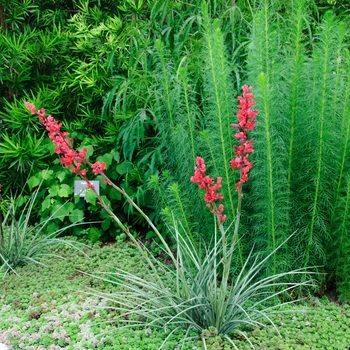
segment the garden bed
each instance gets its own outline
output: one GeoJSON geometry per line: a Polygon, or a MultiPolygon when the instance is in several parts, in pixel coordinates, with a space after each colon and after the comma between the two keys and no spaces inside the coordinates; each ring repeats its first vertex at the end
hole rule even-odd
{"type": "MultiPolygon", "coordinates": [[[[118,329],[117,314],[110,307],[114,305],[91,294],[92,290],[110,293],[116,292],[116,287],[85,274],[79,271],[96,274],[100,272],[111,271],[116,267],[125,269],[141,276],[145,276],[144,266],[136,249],[127,243],[120,242],[113,245],[103,245],[95,244],[83,254],[64,247],[55,251],[66,259],[55,258],[45,262],[46,266],[30,265],[17,269],[18,275],[14,274],[5,277],[0,283],[0,343],[6,344],[13,349],[41,350],[68,349],[159,349],[167,335],[164,331],[148,328],[118,329]]],[[[281,333],[281,337],[272,326],[249,330],[250,338],[256,349],[346,349],[350,344],[350,306],[346,304],[340,305],[324,297],[320,299],[313,297],[301,304],[289,306],[295,312],[279,315],[274,315],[273,320],[281,333]]],[[[208,349],[231,349],[230,345],[208,331],[208,349]]],[[[179,332],[170,337],[164,349],[181,349],[183,334],[179,332]]],[[[199,337],[191,342],[186,342],[183,349],[202,349],[199,337]]],[[[243,340],[235,339],[239,349],[250,349],[249,344],[243,340]]]]}

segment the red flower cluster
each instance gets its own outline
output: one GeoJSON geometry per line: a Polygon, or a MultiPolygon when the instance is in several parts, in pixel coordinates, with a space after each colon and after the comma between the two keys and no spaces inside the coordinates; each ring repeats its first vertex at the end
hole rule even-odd
{"type": "Polygon", "coordinates": [[[248,92],[253,88],[246,85],[242,87],[243,93],[243,97],[241,96],[238,97],[239,102],[238,107],[240,109],[237,114],[237,117],[239,121],[239,124],[231,124],[231,127],[238,129],[234,137],[239,141],[240,145],[235,147],[234,145],[236,158],[231,160],[231,165],[232,169],[240,169],[240,180],[236,184],[236,191],[238,192],[242,184],[248,180],[248,173],[252,167],[252,163],[248,161],[249,153],[253,153],[253,144],[252,146],[253,139],[247,141],[247,132],[251,130],[255,129],[255,119],[259,111],[250,108],[256,103],[253,99],[254,95],[248,92]]]}
{"type": "Polygon", "coordinates": [[[91,165],[86,158],[87,149],[86,148],[75,151],[72,146],[72,139],[68,139],[69,133],[67,132],[61,132],[62,123],[59,123],[51,116],[46,117],[46,112],[44,108],[37,110],[33,104],[26,102],[26,107],[30,110],[32,114],[37,114],[41,123],[45,126],[49,133],[49,136],[56,146],[55,153],[60,154],[60,162],[67,167],[72,167],[71,172],[80,176],[86,180],[88,188],[93,186],[86,178],[87,169],[81,169],[81,164],[85,163],[90,165],[94,174],[97,175],[103,173],[106,168],[106,164],[104,163],[97,162],[91,165]]]}
{"type": "Polygon", "coordinates": [[[204,189],[206,192],[204,196],[204,199],[208,208],[212,211],[211,212],[217,215],[221,224],[226,220],[226,215],[223,215],[224,206],[221,203],[218,210],[216,209],[215,202],[223,200],[223,195],[216,192],[223,186],[221,184],[222,178],[218,176],[216,184],[214,184],[214,180],[209,176],[205,176],[206,168],[204,161],[201,157],[196,157],[196,164],[194,176],[192,176],[190,180],[195,183],[199,184],[200,189],[204,189]]]}

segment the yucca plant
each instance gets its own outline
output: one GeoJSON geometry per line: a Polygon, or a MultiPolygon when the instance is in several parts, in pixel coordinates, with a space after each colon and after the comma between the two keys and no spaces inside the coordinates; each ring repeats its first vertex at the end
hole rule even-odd
{"type": "Polygon", "coordinates": [[[0,252],[0,269],[4,272],[3,277],[10,272],[15,272],[16,267],[23,266],[31,263],[44,264],[43,260],[57,255],[50,253],[49,248],[61,244],[77,250],[83,253],[81,248],[86,247],[84,244],[77,242],[59,238],[64,231],[68,230],[79,223],[72,224],[49,234],[45,233],[44,230],[54,216],[56,212],[52,214],[49,218],[37,224],[30,225],[31,213],[36,202],[41,185],[32,194],[27,202],[25,203],[24,207],[20,206],[19,200],[13,197],[6,201],[5,214],[1,223],[0,252]]]}

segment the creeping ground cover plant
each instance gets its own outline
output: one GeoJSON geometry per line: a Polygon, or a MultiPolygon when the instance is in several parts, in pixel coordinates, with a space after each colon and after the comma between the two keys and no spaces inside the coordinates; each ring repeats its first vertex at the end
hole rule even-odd
{"type": "Polygon", "coordinates": [[[274,250],[264,257],[250,253],[242,266],[236,267],[232,262],[236,252],[243,194],[243,184],[249,180],[249,173],[254,164],[248,159],[253,150],[253,141],[247,134],[256,127],[255,119],[259,113],[251,107],[255,104],[251,88],[243,85],[243,96],[238,97],[238,123],[230,125],[236,129],[235,138],[238,142],[234,147],[235,158],[231,160],[232,171],[239,170],[239,179],[235,186],[238,198],[237,213],[234,224],[227,224],[224,209],[224,198],[220,191],[222,179],[218,177],[216,181],[206,174],[207,169],[203,158],[197,156],[195,171],[190,180],[198,184],[200,189],[204,191],[204,201],[214,217],[214,221],[211,245],[195,241],[173,214],[171,230],[176,249],[172,249],[151,221],[121,187],[113,183],[105,174],[106,165],[100,162],[92,163],[86,158],[86,150],[74,150],[69,134],[61,131],[62,124],[46,114],[44,109],[37,110],[30,102],[26,104],[33,114],[38,114],[41,122],[49,132],[49,136],[56,145],[56,152],[60,157],[61,163],[86,181],[87,185],[97,198],[99,202],[124,231],[134,245],[138,248],[148,267],[146,277],[142,278],[120,269],[114,269],[114,273],[104,273],[94,276],[116,286],[116,293],[103,294],[92,291],[92,293],[108,300],[120,316],[117,323],[120,328],[140,325],[162,328],[170,334],[182,329],[184,333],[183,346],[187,339],[200,337],[205,350],[208,335],[219,335],[237,349],[235,333],[252,346],[249,336],[249,329],[269,323],[278,330],[268,314],[282,312],[280,306],[289,302],[279,302],[278,296],[298,287],[312,285],[312,281],[300,277],[301,283],[287,282],[286,275],[310,275],[309,269],[300,269],[264,277],[263,271],[265,263],[275,252],[274,250]],[[156,259],[141,242],[137,241],[102,197],[95,190],[93,185],[89,180],[88,170],[103,177],[103,181],[121,193],[125,198],[147,221],[161,241],[164,252],[165,260],[156,259]]]}

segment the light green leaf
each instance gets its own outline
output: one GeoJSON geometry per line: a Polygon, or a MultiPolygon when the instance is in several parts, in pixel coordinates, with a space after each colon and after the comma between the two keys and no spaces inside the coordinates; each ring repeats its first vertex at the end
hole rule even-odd
{"type": "Polygon", "coordinates": [[[61,221],[63,222],[64,218],[70,213],[71,209],[71,204],[73,203],[66,203],[62,205],[60,204],[55,204],[52,209],[51,212],[51,213],[53,216],[53,218],[57,218],[61,221]]]}
{"type": "Polygon", "coordinates": [[[69,219],[72,223],[76,223],[80,221],[83,221],[84,217],[84,213],[83,210],[78,209],[74,209],[76,210],[73,210],[69,217],[69,219]]]}
{"type": "Polygon", "coordinates": [[[49,196],[47,196],[42,203],[41,208],[42,211],[46,211],[45,210],[50,208],[52,204],[51,201],[52,198],[49,196]]]}
{"type": "Polygon", "coordinates": [[[109,153],[104,154],[103,156],[99,156],[97,159],[97,161],[103,162],[106,163],[107,166],[110,166],[112,163],[113,159],[113,155],[109,153]]]}
{"type": "Polygon", "coordinates": [[[90,204],[96,205],[96,200],[97,198],[94,192],[89,188],[88,188],[85,193],[85,201],[88,203],[92,203],[90,204]]]}
{"type": "Polygon", "coordinates": [[[55,184],[51,186],[48,191],[49,191],[50,196],[53,197],[57,196],[59,188],[57,184],[55,184]]]}
{"type": "Polygon", "coordinates": [[[35,175],[31,177],[30,177],[27,182],[28,185],[31,191],[32,191],[33,188],[38,186],[40,183],[40,179],[35,175]]]}
{"type": "Polygon", "coordinates": [[[88,160],[89,158],[89,157],[93,154],[94,150],[93,146],[89,145],[88,145],[83,148],[87,148],[87,152],[86,156],[88,160]]]}
{"type": "Polygon", "coordinates": [[[132,162],[128,161],[125,161],[117,165],[116,169],[119,174],[122,175],[123,175],[129,172],[133,169],[133,165],[132,162]]]}
{"type": "Polygon", "coordinates": [[[56,178],[59,179],[60,183],[61,182],[65,179],[67,173],[64,171],[60,171],[56,173],[56,178]]]}
{"type": "Polygon", "coordinates": [[[54,170],[42,170],[41,175],[42,179],[47,180],[52,179],[53,171],[54,170]]]}
{"type": "Polygon", "coordinates": [[[59,189],[58,194],[61,197],[67,197],[72,193],[72,189],[69,185],[65,184],[62,184],[59,189]]]}
{"type": "Polygon", "coordinates": [[[87,237],[93,242],[97,242],[100,237],[101,237],[102,233],[100,230],[94,227],[86,230],[87,232],[87,237]]]}

